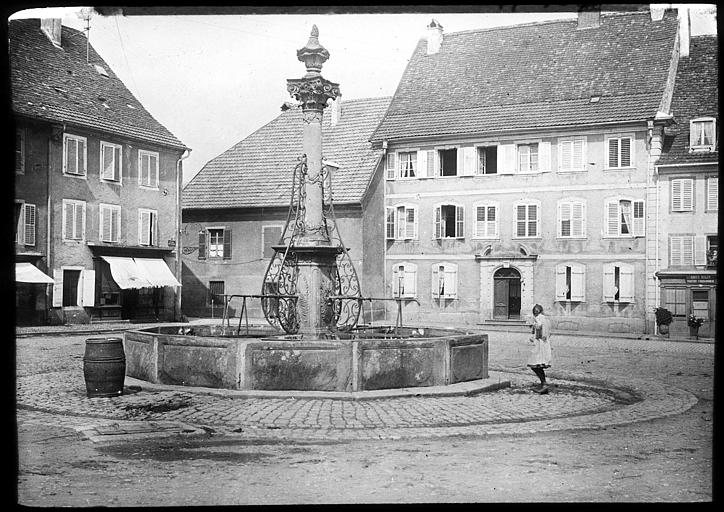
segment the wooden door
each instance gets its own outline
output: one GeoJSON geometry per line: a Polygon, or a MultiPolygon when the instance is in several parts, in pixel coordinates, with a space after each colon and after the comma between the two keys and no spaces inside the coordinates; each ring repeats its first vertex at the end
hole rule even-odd
{"type": "Polygon", "coordinates": [[[521,288],[520,279],[508,279],[509,287],[508,316],[508,318],[518,319],[520,318],[521,304],[521,288]]]}
{"type": "Polygon", "coordinates": [[[494,279],[494,306],[493,317],[497,319],[508,319],[509,303],[509,292],[508,279],[494,279]]]}

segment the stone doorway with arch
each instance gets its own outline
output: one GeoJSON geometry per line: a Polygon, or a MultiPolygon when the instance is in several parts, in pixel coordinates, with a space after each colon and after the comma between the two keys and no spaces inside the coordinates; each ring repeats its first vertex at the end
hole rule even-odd
{"type": "Polygon", "coordinates": [[[537,256],[527,249],[521,246],[517,251],[509,250],[501,250],[491,246],[474,257],[480,263],[480,312],[479,321],[484,323],[493,321],[518,322],[523,322],[530,313],[532,306],[536,303],[534,291],[534,272],[537,256]]]}

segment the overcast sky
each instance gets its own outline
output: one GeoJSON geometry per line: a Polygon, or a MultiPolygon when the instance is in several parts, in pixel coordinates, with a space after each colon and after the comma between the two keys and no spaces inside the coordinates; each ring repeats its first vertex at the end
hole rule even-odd
{"type": "MultiPolygon", "coordinates": [[[[90,22],[90,43],[149,112],[193,151],[184,164],[184,185],[208,162],[279,115],[281,103],[292,100],[286,90],[286,79],[302,77],[306,69],[296,58],[296,50],[306,45],[313,23],[319,28],[319,41],[331,54],[322,71],[324,77],[340,84],[343,100],[393,95],[410,55],[431,19],[436,18],[447,32],[575,17],[575,12],[522,12],[519,5],[515,14],[495,12],[457,13],[448,12],[365,14],[276,14],[128,15],[92,15],[90,22]]],[[[76,15],[80,7],[61,9],[34,9],[17,13],[10,17],[62,17],[64,25],[82,30],[86,23],[76,15]]],[[[697,4],[710,14],[701,17],[696,5],[692,17],[692,33],[717,33],[712,6],[697,4]]]]}

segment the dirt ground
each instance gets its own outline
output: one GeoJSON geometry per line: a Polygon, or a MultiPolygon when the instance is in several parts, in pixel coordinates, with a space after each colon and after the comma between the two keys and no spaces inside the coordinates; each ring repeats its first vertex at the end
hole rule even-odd
{"type": "MultiPolygon", "coordinates": [[[[359,503],[478,502],[695,502],[712,500],[712,411],[714,363],[713,351],[686,350],[696,344],[559,337],[554,354],[556,368],[595,375],[637,376],[665,382],[695,394],[700,401],[685,414],[599,430],[550,432],[515,436],[456,437],[410,440],[328,443],[250,442],[231,437],[213,436],[203,439],[145,441],[104,446],[94,444],[70,427],[80,420],[18,409],[18,503],[31,506],[137,506],[359,503]]],[[[77,337],[17,339],[19,373],[50,371],[82,354],[82,338],[77,337]]],[[[491,333],[490,365],[506,367],[519,366],[524,357],[514,334],[491,333]]]]}

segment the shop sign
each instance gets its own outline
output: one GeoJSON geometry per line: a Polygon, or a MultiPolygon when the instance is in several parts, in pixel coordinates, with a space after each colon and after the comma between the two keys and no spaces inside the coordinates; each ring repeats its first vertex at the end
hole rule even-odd
{"type": "Polygon", "coordinates": [[[715,276],[707,275],[687,275],[686,280],[687,284],[710,284],[715,285],[717,280],[715,276]]]}

